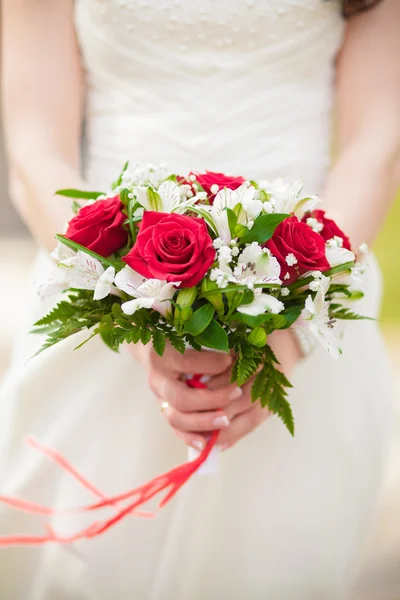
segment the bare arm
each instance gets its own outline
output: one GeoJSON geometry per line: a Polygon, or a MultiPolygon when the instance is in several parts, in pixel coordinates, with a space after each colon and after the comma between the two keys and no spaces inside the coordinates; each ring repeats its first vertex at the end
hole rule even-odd
{"type": "Polygon", "coordinates": [[[39,244],[51,249],[55,245],[54,234],[62,229],[64,224],[71,217],[70,202],[66,199],[52,197],[55,190],[64,187],[84,187],[79,175],[79,154],[83,96],[83,84],[79,52],[73,25],[73,0],[2,0],[2,78],[3,114],[10,168],[10,185],[12,198],[20,214],[39,244]]]}
{"type": "Polygon", "coordinates": [[[384,0],[377,7],[350,20],[338,64],[337,81],[337,109],[338,159],[328,179],[323,196],[329,212],[352,239],[355,249],[363,241],[372,243],[381,226],[399,183],[400,147],[400,3],[396,0],[384,0]]]}

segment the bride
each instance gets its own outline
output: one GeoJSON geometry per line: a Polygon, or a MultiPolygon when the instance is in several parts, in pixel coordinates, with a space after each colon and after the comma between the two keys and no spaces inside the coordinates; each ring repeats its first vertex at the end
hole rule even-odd
{"type": "MultiPolygon", "coordinates": [[[[386,358],[376,323],[359,321],[346,326],[342,358],[335,363],[319,349],[304,357],[289,332],[277,332],[270,340],[294,386],[290,399],[298,426],[294,441],[279,421],[250,401],[248,385],[241,390],[229,384],[230,357],[208,353],[179,355],[170,348],[161,360],[146,346],[112,353],[96,339],[74,354],[80,336],[66,340],[25,364],[43,340],[27,334],[32,323],[49,308],[33,292],[26,300],[26,314],[9,316],[21,323],[12,363],[0,394],[0,492],[61,508],[92,500],[75,482],[23,445],[25,435],[32,434],[47,445],[58,449],[106,494],[114,494],[144,482],[186,459],[186,445],[201,449],[207,431],[223,427],[219,475],[195,477],[155,520],[129,518],[101,538],[73,545],[2,549],[0,564],[0,592],[4,600],[193,600],[200,599],[343,600],[350,595],[359,555],[373,519],[384,460],[390,414],[386,358]],[[187,390],[179,377],[184,372],[201,372],[212,376],[207,390],[187,390]]],[[[3,98],[13,200],[40,247],[32,279],[39,283],[51,267],[45,251],[54,248],[54,235],[70,217],[69,202],[52,196],[56,188],[88,186],[101,189],[112,181],[127,157],[133,164],[166,161],[170,169],[183,174],[204,168],[252,178],[303,177],[307,191],[322,194],[329,213],[351,237],[354,247],[375,239],[396,186],[400,133],[400,36],[400,5],[398,1],[307,0],[3,0],[3,98]],[[336,105],[337,162],[329,169],[332,106],[336,105]]],[[[0,509],[0,534],[42,534],[40,518],[0,509]]],[[[377,317],[381,291],[379,271],[371,258],[360,312],[377,317]]],[[[80,515],[67,520],[72,531],[82,527],[80,515]]]]}

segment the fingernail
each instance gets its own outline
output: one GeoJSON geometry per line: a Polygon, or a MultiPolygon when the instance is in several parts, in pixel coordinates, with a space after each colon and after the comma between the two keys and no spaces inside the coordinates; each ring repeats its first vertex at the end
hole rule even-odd
{"type": "Polygon", "coordinates": [[[224,451],[228,449],[230,446],[230,444],[228,443],[224,443],[226,444],[222,444],[218,446],[218,448],[220,451],[224,451]]]}
{"type": "Polygon", "coordinates": [[[197,450],[202,452],[205,446],[204,442],[203,442],[199,440],[196,440],[192,442],[192,446],[197,450]]]}
{"type": "Polygon", "coordinates": [[[230,423],[228,417],[225,415],[221,415],[223,416],[219,416],[213,419],[212,424],[214,426],[217,428],[219,428],[228,427],[230,423]]]}
{"type": "Polygon", "coordinates": [[[238,398],[243,395],[243,392],[241,388],[240,387],[236,387],[231,393],[228,397],[229,400],[233,400],[238,398]]]}

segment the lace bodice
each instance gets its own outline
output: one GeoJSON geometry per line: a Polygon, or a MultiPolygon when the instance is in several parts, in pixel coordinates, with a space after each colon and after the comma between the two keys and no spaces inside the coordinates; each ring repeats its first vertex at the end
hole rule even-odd
{"type": "Polygon", "coordinates": [[[329,135],[335,56],[341,42],[344,25],[337,0],[76,0],[76,25],[88,78],[87,121],[87,162],[89,177],[109,178],[127,157],[136,162],[157,162],[166,160],[171,169],[182,171],[195,168],[205,168],[240,173],[247,177],[302,176],[310,186],[320,186],[325,173],[329,152],[329,135]]]}

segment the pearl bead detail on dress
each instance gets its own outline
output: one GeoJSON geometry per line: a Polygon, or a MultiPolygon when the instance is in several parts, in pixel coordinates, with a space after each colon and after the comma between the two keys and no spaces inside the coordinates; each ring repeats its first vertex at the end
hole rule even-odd
{"type": "MultiPolygon", "coordinates": [[[[206,47],[215,49],[220,56],[234,50],[238,52],[253,52],[269,46],[284,43],[291,31],[307,29],[309,23],[315,23],[316,18],[322,21],[329,15],[336,11],[339,17],[339,0],[266,0],[192,0],[188,2],[176,0],[76,0],[97,6],[101,19],[117,25],[123,21],[126,34],[138,35],[149,43],[154,42],[180,54],[185,53],[189,49],[203,53],[206,47]],[[135,23],[141,24],[136,28],[135,23]]],[[[199,55],[199,64],[206,59],[199,55]]]]}

